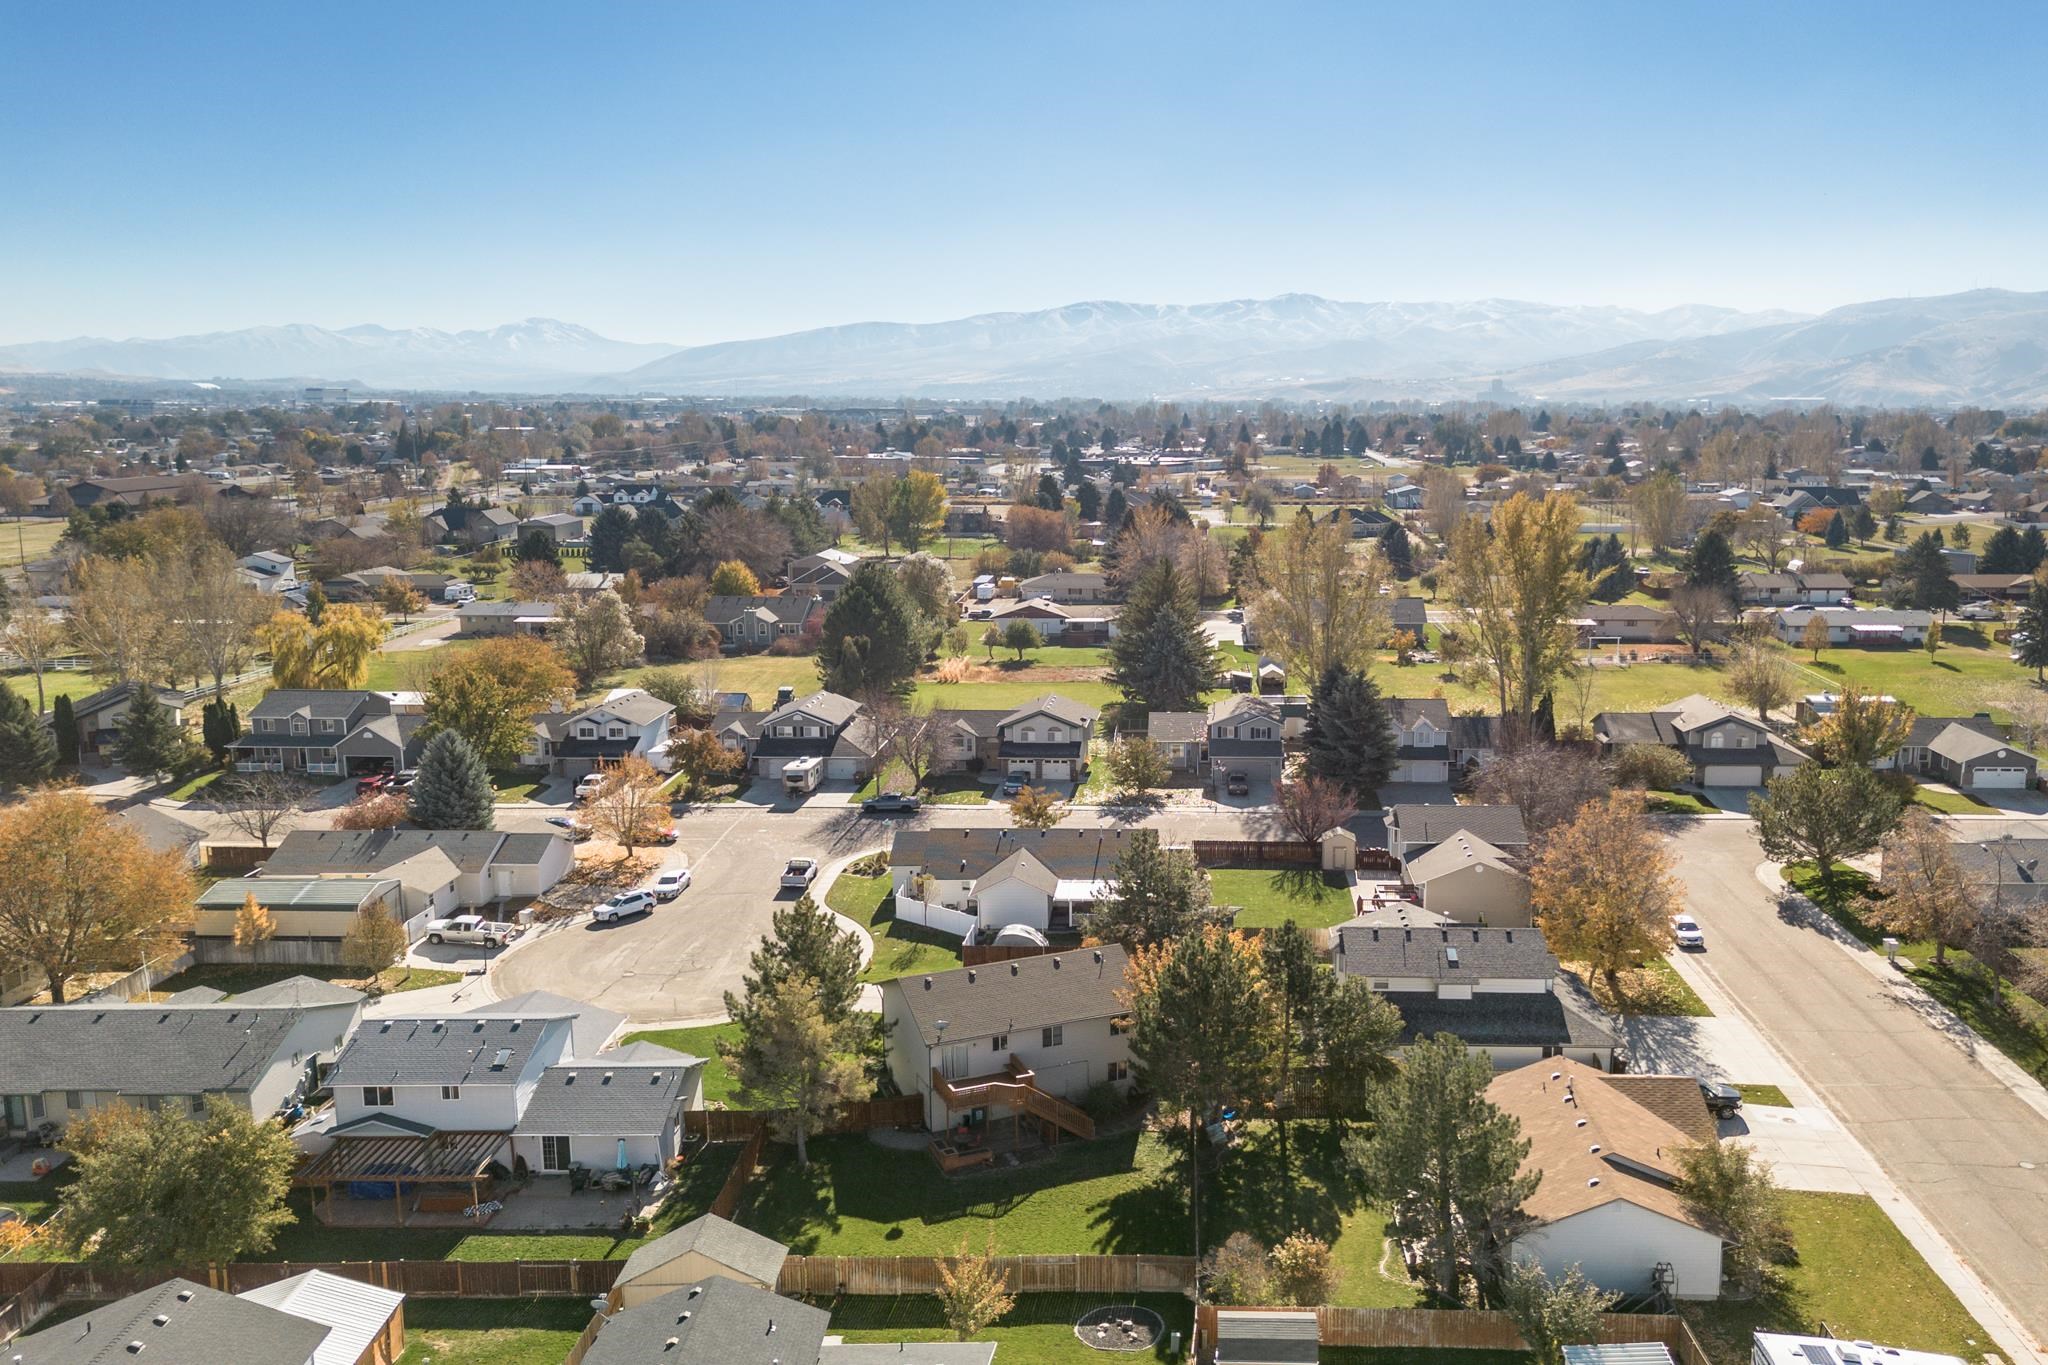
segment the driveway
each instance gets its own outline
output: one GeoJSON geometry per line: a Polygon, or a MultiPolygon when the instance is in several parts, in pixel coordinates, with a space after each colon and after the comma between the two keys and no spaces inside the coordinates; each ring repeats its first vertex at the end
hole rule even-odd
{"type": "MultiPolygon", "coordinates": [[[[1853,954],[1825,924],[1785,906],[1757,878],[1762,855],[1748,821],[1692,821],[1674,838],[1676,869],[1691,908],[1707,933],[1708,952],[1685,957],[1680,970],[1707,983],[1785,1062],[1799,1082],[1857,1137],[1908,1204],[1888,1209],[1911,1236],[1920,1218],[1995,1295],[2038,1352],[2048,1336],[2048,1115],[2021,1098],[1999,1073],[1945,1030],[1924,993],[1892,978],[1858,946],[1853,954]]],[[[1711,1034],[1700,1032],[1703,1053],[1711,1047],[1711,1034]]],[[[1769,1076],[1737,1075],[1735,1080],[1770,1080],[1769,1076]]]]}

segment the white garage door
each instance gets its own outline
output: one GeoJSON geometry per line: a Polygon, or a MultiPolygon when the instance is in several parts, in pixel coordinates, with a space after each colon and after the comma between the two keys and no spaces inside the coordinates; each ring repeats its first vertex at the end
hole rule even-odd
{"type": "Polygon", "coordinates": [[[1978,767],[1971,775],[1971,785],[1976,788],[2020,789],[2028,786],[2029,774],[2025,768],[1994,768],[1978,767]]]}
{"type": "Polygon", "coordinates": [[[850,780],[858,777],[861,760],[849,757],[827,759],[825,773],[827,778],[835,780],[850,780]]]}
{"type": "Polygon", "coordinates": [[[759,776],[770,779],[780,779],[786,767],[792,760],[784,758],[763,758],[758,760],[759,776]]]}
{"type": "Polygon", "coordinates": [[[1761,767],[1757,765],[1720,765],[1703,768],[1703,784],[1707,786],[1732,786],[1741,787],[1761,785],[1763,781],[1761,767]]]}
{"type": "Polygon", "coordinates": [[[1071,761],[1061,760],[1059,761],[1046,761],[1042,763],[1042,775],[1045,780],[1069,780],[1071,776],[1071,761]]]}
{"type": "Polygon", "coordinates": [[[1408,760],[1397,765],[1392,781],[1403,783],[1442,783],[1448,781],[1448,762],[1435,760],[1408,760]]]}

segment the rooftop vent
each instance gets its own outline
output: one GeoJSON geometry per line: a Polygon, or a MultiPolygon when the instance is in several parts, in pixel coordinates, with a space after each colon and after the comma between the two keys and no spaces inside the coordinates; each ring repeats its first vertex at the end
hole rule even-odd
{"type": "Polygon", "coordinates": [[[183,1303],[190,1302],[193,1296],[193,1291],[189,1289],[185,1289],[178,1292],[176,1296],[178,1302],[183,1303]]]}
{"type": "Polygon", "coordinates": [[[1562,1079],[1562,1075],[1561,1071],[1553,1071],[1550,1075],[1550,1079],[1554,1081],[1562,1079]]]}
{"type": "Polygon", "coordinates": [[[1051,960],[1053,969],[1057,971],[1061,968],[1062,963],[1060,956],[1053,956],[1051,960]]]}
{"type": "Polygon", "coordinates": [[[152,1320],[154,1325],[161,1327],[167,1325],[169,1319],[167,1315],[163,1314],[158,1314],[152,1320]]]}
{"type": "Polygon", "coordinates": [[[609,1084],[613,1079],[614,1073],[610,1071],[605,1071],[602,1077],[602,1084],[609,1084]]]}
{"type": "Polygon", "coordinates": [[[1600,1178],[1596,1176],[1588,1179],[1587,1184],[1589,1188],[1598,1187],[1601,1182],[1600,1178]]]}
{"type": "Polygon", "coordinates": [[[128,1342],[126,1348],[127,1352],[131,1355],[136,1355],[141,1353],[144,1349],[144,1343],[138,1339],[128,1342]]]}
{"type": "Polygon", "coordinates": [[[1104,961],[1104,957],[1102,951],[1098,949],[1093,951],[1093,958],[1096,964],[1101,965],[1104,961]]]}
{"type": "Polygon", "coordinates": [[[922,980],[923,987],[926,991],[930,991],[933,987],[933,980],[931,976],[927,975],[922,980]]]}
{"type": "Polygon", "coordinates": [[[1582,1117],[1575,1121],[1575,1127],[1582,1128],[1586,1126],[1588,1121],[1582,1117]]]}
{"type": "Polygon", "coordinates": [[[1602,1146],[1598,1143],[1594,1143],[1589,1146],[1589,1154],[1597,1155],[1602,1152],[1602,1146]]]}
{"type": "Polygon", "coordinates": [[[1013,961],[1010,965],[1010,972],[1013,977],[1019,976],[1020,972],[1019,966],[1013,961]]]}
{"type": "Polygon", "coordinates": [[[687,1298],[693,1299],[699,1296],[702,1291],[702,1284],[690,1286],[687,1298]]]}

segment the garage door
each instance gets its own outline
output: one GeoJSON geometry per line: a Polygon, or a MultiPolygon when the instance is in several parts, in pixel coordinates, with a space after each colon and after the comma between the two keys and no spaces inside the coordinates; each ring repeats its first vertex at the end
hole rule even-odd
{"type": "Polygon", "coordinates": [[[760,776],[771,779],[780,779],[788,763],[793,760],[781,758],[763,758],[758,761],[760,776]]]}
{"type": "Polygon", "coordinates": [[[1979,767],[1971,773],[1971,785],[1976,788],[1991,788],[2016,789],[2025,788],[2029,783],[2029,772],[2023,768],[1993,768],[1979,767]]]}
{"type": "Polygon", "coordinates": [[[1069,780],[1071,776],[1071,761],[1061,760],[1059,761],[1046,761],[1042,763],[1042,777],[1047,780],[1069,780]]]}
{"type": "Polygon", "coordinates": [[[1442,783],[1448,781],[1448,762],[1429,760],[1410,760],[1397,765],[1392,781],[1404,783],[1442,783]]]}
{"type": "Polygon", "coordinates": [[[1763,785],[1762,771],[1759,765],[1720,765],[1704,768],[1702,780],[1704,785],[1742,787],[1763,785]]]}

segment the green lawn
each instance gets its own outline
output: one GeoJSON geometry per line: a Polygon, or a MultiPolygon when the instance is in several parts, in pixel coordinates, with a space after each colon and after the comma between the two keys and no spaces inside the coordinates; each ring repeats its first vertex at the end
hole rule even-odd
{"type": "Polygon", "coordinates": [[[496,802],[527,801],[548,779],[549,774],[543,769],[511,769],[490,773],[496,802]]]}
{"type": "Polygon", "coordinates": [[[1970,795],[1949,789],[1915,785],[1913,803],[1936,812],[1951,814],[1986,814],[1991,809],[1987,804],[1970,795]]]}
{"type": "Polygon", "coordinates": [[[1696,815],[1717,813],[1718,807],[1694,794],[1670,791],[1650,791],[1645,793],[1645,808],[1648,813],[1672,815],[1696,815]]]}
{"type": "Polygon", "coordinates": [[[1776,1107],[1791,1107],[1791,1102],[1779,1086],[1762,1083],[1738,1083],[1736,1087],[1745,1103],[1776,1107]]]}
{"type": "Polygon", "coordinates": [[[729,1066],[719,1055],[716,1045],[721,1041],[738,1041],[739,1027],[731,1022],[706,1026],[639,1031],[628,1035],[625,1042],[646,1041],[707,1060],[703,1080],[706,1105],[732,1104],[735,1082],[729,1066]]]}
{"type": "Polygon", "coordinates": [[[1710,1305],[1688,1305],[1682,1309],[1710,1356],[1718,1360],[1748,1360],[1751,1331],[1812,1332],[1824,1323],[1839,1340],[1873,1340],[1889,1346],[1981,1358],[1991,1341],[1878,1205],[1866,1196],[1794,1191],[1785,1196],[1797,1263],[1780,1268],[1770,1289],[1755,1301],[1726,1300],[1710,1305]]]}
{"type": "MultiPolygon", "coordinates": [[[[44,709],[54,706],[57,695],[69,695],[76,702],[110,685],[110,679],[86,670],[46,671],[43,676],[44,709]]],[[[8,685],[34,707],[37,695],[36,678],[32,672],[16,672],[5,675],[8,685]]]]}
{"type": "MultiPolygon", "coordinates": [[[[926,804],[943,805],[986,804],[991,789],[982,783],[976,775],[964,773],[931,776],[917,793],[926,804]]],[[[872,776],[856,793],[856,798],[865,800],[884,791],[907,791],[910,786],[909,774],[899,765],[893,763],[883,772],[872,776]]]]}
{"type": "Polygon", "coordinates": [[[182,801],[195,799],[209,786],[227,774],[227,768],[217,768],[198,774],[167,793],[167,799],[182,801]]]}
{"type": "Polygon", "coordinates": [[[874,941],[874,956],[861,979],[876,982],[907,976],[951,970],[961,965],[958,938],[914,924],[898,922],[884,904],[890,901],[891,878],[886,874],[866,878],[842,871],[827,893],[826,905],[867,928],[874,941]]]}
{"type": "Polygon", "coordinates": [[[13,568],[50,555],[68,527],[65,518],[40,517],[32,519],[15,517],[10,524],[0,524],[0,568],[13,568]]]}
{"type": "Polygon", "coordinates": [[[593,1315],[588,1303],[580,1299],[475,1300],[412,1298],[405,1305],[407,1347],[398,1365],[560,1365],[593,1315]]]}
{"type": "Polygon", "coordinates": [[[1238,928],[1271,928],[1291,920],[1306,927],[1329,927],[1349,921],[1353,913],[1351,890],[1342,880],[1335,880],[1314,869],[1302,868],[1276,871],[1259,869],[1215,869],[1211,871],[1212,897],[1216,904],[1242,907],[1233,925],[1238,928]]]}
{"type": "Polygon", "coordinates": [[[405,690],[424,690],[427,678],[452,656],[474,648],[482,642],[476,639],[452,638],[430,648],[395,650],[382,650],[372,657],[363,689],[380,691],[405,690]]]}
{"type": "MultiPolygon", "coordinates": [[[[360,975],[354,968],[315,964],[198,964],[158,984],[157,991],[165,994],[196,987],[215,989],[231,996],[300,975],[352,986],[360,984],[360,975]]],[[[460,971],[429,968],[411,968],[400,965],[386,969],[377,979],[378,992],[386,994],[452,984],[463,978],[460,971]]]]}
{"type": "MultiPolygon", "coordinates": [[[[1012,1311],[973,1340],[997,1342],[996,1360],[1002,1365],[1098,1365],[1105,1361],[1169,1361],[1164,1342],[1152,1353],[1109,1355],[1082,1344],[1074,1335],[1073,1324],[1083,1314],[1108,1302],[1129,1303],[1131,1299],[1057,1294],[1020,1294],[1012,1311]]],[[[847,1297],[815,1304],[832,1312],[830,1331],[850,1342],[929,1342],[953,1340],[953,1333],[945,1327],[934,1295],[893,1297],[847,1297]]],[[[1186,1342],[1192,1330],[1192,1308],[1186,1298],[1178,1295],[1143,1295],[1134,1301],[1160,1314],[1170,1334],[1178,1330],[1186,1342]]]]}

